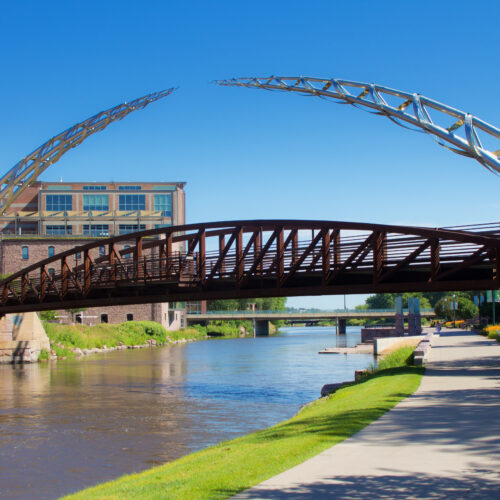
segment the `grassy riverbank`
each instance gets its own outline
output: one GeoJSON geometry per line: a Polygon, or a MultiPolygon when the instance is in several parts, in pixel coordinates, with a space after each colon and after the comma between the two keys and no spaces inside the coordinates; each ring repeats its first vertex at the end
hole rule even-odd
{"type": "Polygon", "coordinates": [[[395,351],[384,360],[383,369],[379,368],[362,381],[343,388],[329,397],[318,400],[303,408],[295,417],[270,428],[231,441],[227,441],[181,458],[170,463],[100,485],[67,497],[73,500],[108,499],[160,499],[164,498],[187,499],[227,498],[300,463],[352,435],[379,417],[400,401],[415,391],[420,383],[423,369],[408,365],[411,348],[404,351],[395,351]]]}
{"type": "MultiPolygon", "coordinates": [[[[242,325],[226,324],[202,326],[198,325],[175,331],[167,331],[161,324],[151,321],[131,321],[118,324],[99,324],[94,326],[78,325],[64,325],[43,321],[44,328],[51,343],[51,350],[60,358],[75,358],[75,349],[85,350],[115,348],[120,345],[127,346],[143,346],[153,339],[155,345],[159,345],[179,342],[204,340],[212,336],[224,338],[231,338],[238,337],[248,330],[249,326],[245,324],[242,331],[242,325]]],[[[38,360],[45,360],[49,358],[49,352],[43,351],[38,360]]]]}

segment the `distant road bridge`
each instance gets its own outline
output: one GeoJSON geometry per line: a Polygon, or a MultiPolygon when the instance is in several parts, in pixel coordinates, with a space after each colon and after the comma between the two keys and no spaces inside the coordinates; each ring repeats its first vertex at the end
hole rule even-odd
{"type": "MultiPolygon", "coordinates": [[[[367,310],[339,310],[330,311],[303,312],[275,311],[212,311],[204,313],[187,313],[186,318],[188,323],[203,323],[208,321],[227,320],[251,320],[254,324],[256,335],[265,335],[269,334],[269,322],[275,320],[283,320],[290,324],[303,323],[310,326],[318,323],[322,320],[336,320],[337,333],[346,334],[346,321],[349,319],[366,319],[395,318],[397,312],[393,309],[367,310]]],[[[428,317],[435,317],[434,309],[422,309],[419,316],[428,317]]],[[[408,316],[408,311],[403,311],[403,316],[408,316]]]]}
{"type": "Polygon", "coordinates": [[[0,314],[92,306],[216,299],[391,292],[395,293],[419,291],[491,290],[500,288],[500,241],[497,224],[459,229],[442,229],[331,221],[271,220],[252,220],[196,224],[159,228],[96,241],[58,254],[23,269],[0,282],[0,314]],[[118,249],[118,245],[133,237],[136,243],[132,248],[118,249]],[[173,251],[173,243],[179,243],[183,251],[173,251]]]}
{"type": "MultiPolygon", "coordinates": [[[[342,310],[326,311],[308,312],[268,311],[212,311],[205,313],[188,313],[185,318],[190,322],[224,320],[242,320],[251,319],[266,320],[270,321],[275,320],[294,320],[307,322],[311,320],[334,319],[358,319],[371,318],[375,319],[382,318],[390,318],[395,317],[396,313],[394,309],[384,309],[380,310],[342,310]]],[[[420,309],[420,315],[424,317],[435,317],[434,309],[420,309]]],[[[404,315],[409,314],[405,310],[404,315]]]]}

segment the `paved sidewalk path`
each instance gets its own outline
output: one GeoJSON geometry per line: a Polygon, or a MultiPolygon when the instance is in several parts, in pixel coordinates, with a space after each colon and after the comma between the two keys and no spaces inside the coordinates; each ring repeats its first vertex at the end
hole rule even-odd
{"type": "Polygon", "coordinates": [[[500,344],[469,332],[442,332],[441,338],[434,338],[432,351],[422,383],[417,392],[354,436],[305,462],[236,496],[237,499],[301,499],[305,498],[366,499],[382,498],[391,499],[453,499],[500,498],[500,344]]]}

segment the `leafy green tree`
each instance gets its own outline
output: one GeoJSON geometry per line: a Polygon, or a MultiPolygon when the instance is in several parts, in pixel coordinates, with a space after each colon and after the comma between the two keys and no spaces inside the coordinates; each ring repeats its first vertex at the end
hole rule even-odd
{"type": "Polygon", "coordinates": [[[366,303],[364,304],[360,304],[356,306],[355,305],[355,310],[356,310],[360,311],[369,309],[368,305],[366,303]]]}
{"type": "Polygon", "coordinates": [[[455,319],[462,320],[471,319],[478,315],[478,309],[470,299],[465,297],[455,296],[455,298],[448,296],[439,300],[436,304],[434,308],[436,315],[441,318],[444,318],[449,321],[453,320],[454,314],[452,303],[456,301],[457,305],[455,313],[455,319]]]}
{"type": "Polygon", "coordinates": [[[394,294],[378,293],[369,297],[364,301],[368,309],[391,309],[395,307],[395,299],[394,294]]]}
{"type": "Polygon", "coordinates": [[[39,318],[45,321],[52,321],[56,320],[56,311],[50,310],[48,311],[43,311],[39,313],[39,318]]]}
{"type": "Polygon", "coordinates": [[[265,297],[267,298],[243,299],[234,299],[216,300],[208,301],[207,306],[207,310],[218,311],[227,311],[246,310],[250,308],[250,304],[255,304],[256,310],[285,310],[287,297],[265,297]]]}
{"type": "Polygon", "coordinates": [[[379,293],[368,297],[365,302],[368,309],[391,309],[395,308],[395,300],[398,295],[402,295],[403,305],[404,309],[408,307],[408,299],[412,297],[420,299],[420,309],[431,309],[432,307],[431,303],[426,294],[419,292],[414,292],[410,293],[399,294],[391,293],[379,293]]]}

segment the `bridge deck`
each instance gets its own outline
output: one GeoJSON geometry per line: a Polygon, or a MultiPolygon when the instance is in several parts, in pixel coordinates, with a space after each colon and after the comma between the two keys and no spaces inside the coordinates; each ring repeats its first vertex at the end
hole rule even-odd
{"type": "MultiPolygon", "coordinates": [[[[374,318],[386,318],[395,317],[396,313],[394,310],[373,310],[369,311],[336,311],[302,312],[258,311],[240,311],[222,312],[216,311],[204,313],[189,313],[185,316],[189,321],[232,320],[254,319],[265,320],[299,320],[322,319],[351,319],[374,318]]],[[[435,317],[435,311],[423,309],[420,314],[424,317],[435,317]]],[[[407,316],[409,312],[405,311],[403,315],[407,316]]]]}

